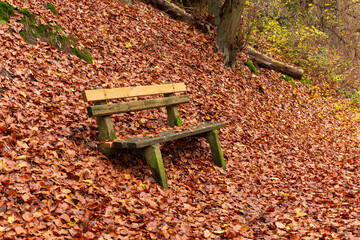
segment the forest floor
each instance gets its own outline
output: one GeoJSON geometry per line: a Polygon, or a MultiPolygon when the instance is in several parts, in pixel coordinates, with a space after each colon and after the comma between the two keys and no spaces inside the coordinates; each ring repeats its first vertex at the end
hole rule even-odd
{"type": "MultiPolygon", "coordinates": [[[[282,79],[277,72],[261,70],[259,76],[253,75],[243,64],[246,59],[245,55],[239,54],[239,67],[233,71],[224,67],[221,55],[217,50],[213,36],[199,32],[193,26],[170,19],[167,15],[140,2],[128,6],[116,0],[72,1],[53,0],[60,17],[55,16],[46,7],[47,1],[32,1],[11,0],[7,2],[19,8],[24,7],[40,16],[39,22],[55,22],[64,28],[63,32],[79,39],[78,46],[91,52],[94,60],[92,64],[42,42],[32,45],[25,42],[18,33],[23,25],[16,21],[17,14],[7,25],[0,23],[0,239],[194,239],[355,239],[360,237],[360,146],[360,112],[351,100],[341,97],[337,88],[324,84],[314,78],[312,86],[295,82],[296,88],[282,79]],[[97,151],[97,122],[87,116],[86,105],[81,98],[81,91],[101,86],[106,88],[158,84],[167,82],[185,82],[192,102],[181,106],[180,111],[184,123],[191,124],[202,122],[226,122],[226,127],[220,130],[219,135],[228,171],[212,165],[209,147],[204,140],[191,138],[162,144],[162,152],[170,189],[160,188],[154,181],[144,159],[127,153],[122,153],[116,158],[109,158],[97,151]]],[[[114,116],[118,138],[140,135],[151,129],[166,128],[166,112],[162,109],[114,116]]]]}

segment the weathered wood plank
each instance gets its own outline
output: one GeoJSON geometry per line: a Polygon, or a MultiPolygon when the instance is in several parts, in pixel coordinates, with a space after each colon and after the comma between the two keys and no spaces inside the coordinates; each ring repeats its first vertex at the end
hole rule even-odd
{"type": "Polygon", "coordinates": [[[153,137],[135,138],[127,139],[123,141],[116,141],[112,143],[112,148],[128,148],[133,149],[146,147],[152,145],[158,144],[158,143],[176,140],[181,138],[193,136],[198,135],[218,129],[226,125],[223,123],[215,123],[211,124],[202,124],[189,129],[189,130],[180,131],[172,130],[160,133],[158,137],[153,137]]]}
{"type": "Polygon", "coordinates": [[[139,111],[149,109],[163,107],[172,106],[189,102],[189,95],[182,95],[180,96],[174,96],[156,99],[150,99],[146,100],[118,103],[102,105],[89,106],[87,109],[88,110],[88,114],[90,117],[109,116],[107,115],[122,113],[139,111]]]}
{"type": "Polygon", "coordinates": [[[87,90],[82,92],[82,97],[85,102],[89,102],[105,100],[118,99],[131,97],[148,96],[152,95],[172,93],[181,92],[186,92],[186,87],[184,83],[169,83],[171,84],[152,85],[146,86],[126,87],[122,88],[104,89],[99,89],[87,90]]]}

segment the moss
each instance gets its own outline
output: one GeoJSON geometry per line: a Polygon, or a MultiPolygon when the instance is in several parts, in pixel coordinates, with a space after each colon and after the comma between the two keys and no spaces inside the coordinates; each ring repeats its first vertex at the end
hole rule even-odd
{"type": "Polygon", "coordinates": [[[36,43],[36,38],[34,36],[33,32],[32,32],[27,28],[22,29],[20,32],[19,32],[21,36],[24,40],[25,41],[29,43],[34,44],[36,43]]]}
{"type": "Polygon", "coordinates": [[[79,39],[75,38],[71,36],[68,36],[68,38],[74,45],[79,42],[79,39]]]}
{"type": "Polygon", "coordinates": [[[177,116],[174,122],[175,126],[180,126],[182,123],[181,117],[179,116],[177,116]]]}
{"type": "Polygon", "coordinates": [[[79,57],[79,58],[84,60],[89,63],[93,63],[93,59],[91,53],[87,50],[81,50],[77,48],[72,48],[71,51],[71,53],[79,57]]]}
{"type": "Polygon", "coordinates": [[[257,71],[255,66],[251,60],[250,60],[246,62],[245,63],[245,64],[250,70],[252,72],[256,75],[258,75],[257,71]]]}
{"type": "Polygon", "coordinates": [[[300,81],[302,83],[308,85],[312,85],[312,81],[307,78],[306,78],[304,75],[300,81]]]}
{"type": "Polygon", "coordinates": [[[47,24],[48,26],[58,32],[60,32],[64,30],[64,28],[63,28],[59,25],[58,24],[54,25],[50,24],[47,24]]]}
{"type": "Polygon", "coordinates": [[[17,11],[22,14],[23,14],[23,16],[20,20],[21,23],[25,25],[36,26],[36,19],[34,15],[28,10],[26,8],[22,8],[17,11]]]}
{"type": "Polygon", "coordinates": [[[56,8],[53,4],[49,3],[47,5],[47,9],[49,9],[55,16],[60,17],[60,16],[56,8]]]}
{"type": "Polygon", "coordinates": [[[10,18],[10,17],[14,15],[14,8],[12,6],[5,2],[0,1],[0,22],[6,24],[7,24],[10,18]]]}

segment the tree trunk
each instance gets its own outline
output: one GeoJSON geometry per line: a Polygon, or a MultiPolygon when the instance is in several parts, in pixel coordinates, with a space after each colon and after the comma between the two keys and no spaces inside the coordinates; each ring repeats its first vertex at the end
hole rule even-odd
{"type": "Polygon", "coordinates": [[[219,0],[209,0],[208,9],[208,11],[207,11],[209,15],[214,15],[214,22],[216,26],[218,26],[220,22],[220,17],[221,1],[219,0]]]}
{"type": "Polygon", "coordinates": [[[220,14],[220,22],[217,28],[217,43],[220,49],[224,55],[224,64],[233,68],[236,66],[236,57],[238,49],[236,38],[241,25],[242,15],[245,4],[245,0],[225,0],[225,2],[221,9],[220,14]]]}
{"type": "Polygon", "coordinates": [[[254,63],[256,63],[261,66],[268,69],[271,69],[297,79],[301,79],[303,75],[304,71],[301,69],[296,68],[278,61],[271,58],[267,56],[262,54],[259,52],[248,46],[246,46],[245,48],[244,46],[244,51],[250,58],[254,63]]]}

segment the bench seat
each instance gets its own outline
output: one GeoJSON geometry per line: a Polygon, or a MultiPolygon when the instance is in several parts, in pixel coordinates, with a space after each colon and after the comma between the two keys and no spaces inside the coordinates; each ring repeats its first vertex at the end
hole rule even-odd
{"type": "Polygon", "coordinates": [[[149,136],[145,136],[141,138],[130,138],[122,141],[106,142],[101,144],[101,147],[107,148],[122,149],[137,149],[146,147],[152,145],[169,141],[171,141],[187,137],[196,136],[218,129],[226,125],[223,123],[205,123],[190,127],[188,128],[190,129],[181,131],[177,130],[171,130],[160,133],[153,137],[149,136]]]}

